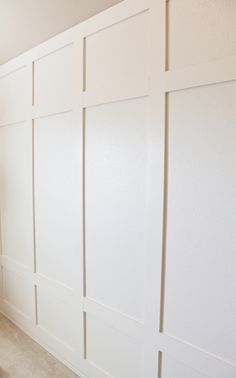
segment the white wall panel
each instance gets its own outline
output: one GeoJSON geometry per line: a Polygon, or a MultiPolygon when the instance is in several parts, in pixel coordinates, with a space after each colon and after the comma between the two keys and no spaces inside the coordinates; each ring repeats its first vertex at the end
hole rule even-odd
{"type": "Polygon", "coordinates": [[[148,21],[148,11],[142,13],[97,32],[86,38],[86,91],[94,93],[125,93],[129,90],[147,91],[147,57],[148,21]]]}
{"type": "Polygon", "coordinates": [[[127,314],[139,320],[143,320],[144,314],[144,304],[145,244],[146,208],[146,183],[145,179],[147,172],[147,125],[146,121],[147,113],[147,102],[145,98],[109,104],[88,109],[86,115],[86,156],[85,160],[86,178],[86,218],[87,222],[86,235],[87,289],[87,296],[127,314]]]}
{"type": "Polygon", "coordinates": [[[67,348],[73,350],[76,348],[78,338],[80,337],[78,327],[76,327],[78,320],[78,315],[74,308],[73,304],[61,298],[51,291],[43,288],[37,287],[37,307],[38,311],[37,318],[37,325],[44,330],[49,333],[49,335],[55,338],[67,348]]]}
{"type": "Polygon", "coordinates": [[[28,106],[27,108],[28,98],[29,82],[27,76],[27,68],[24,66],[19,68],[13,72],[4,76],[0,80],[0,121],[1,119],[0,125],[16,122],[22,121],[26,119],[28,115],[28,106]]]}
{"type": "Polygon", "coordinates": [[[32,127],[27,122],[0,128],[0,151],[1,171],[0,169],[1,185],[0,189],[1,195],[1,217],[2,239],[2,254],[5,255],[23,265],[29,266],[32,260],[33,246],[33,220],[32,187],[32,127]]]}
{"type": "Polygon", "coordinates": [[[46,117],[35,120],[34,125],[34,136],[35,174],[35,206],[36,228],[36,254],[37,272],[45,276],[71,288],[75,288],[76,284],[80,279],[78,269],[80,263],[80,251],[82,242],[79,229],[81,213],[79,193],[81,184],[79,161],[80,152],[80,131],[72,113],[64,113],[53,116],[46,117]]]}
{"type": "Polygon", "coordinates": [[[61,48],[55,51],[53,51],[34,62],[34,105],[47,108],[51,106],[71,107],[71,105],[73,98],[73,82],[74,78],[73,63],[73,45],[69,43],[69,45],[61,48]]]}
{"type": "Polygon", "coordinates": [[[236,377],[235,282],[235,262],[236,186],[235,165],[236,83],[235,0],[124,0],[119,5],[73,28],[0,67],[0,127],[0,166],[1,220],[1,310],[83,378],[232,378],[236,377]]]}
{"type": "Polygon", "coordinates": [[[11,313],[18,312],[25,317],[29,318],[31,314],[31,291],[29,286],[29,282],[20,276],[15,272],[7,269],[3,269],[3,305],[7,305],[7,306],[5,311],[10,315],[11,313]]]}
{"type": "Polygon", "coordinates": [[[161,378],[210,378],[205,375],[203,375],[197,371],[188,366],[183,363],[181,363],[175,359],[165,354],[163,354],[162,359],[161,378]]]}
{"type": "Polygon", "coordinates": [[[133,339],[111,327],[99,320],[91,316],[87,316],[87,356],[88,362],[96,365],[107,373],[112,377],[127,378],[143,378],[144,374],[143,367],[143,360],[144,358],[142,345],[137,340],[133,339]]]}
{"type": "Polygon", "coordinates": [[[235,20],[236,8],[236,2],[232,0],[167,0],[168,20],[168,69],[174,69],[183,68],[183,67],[225,58],[236,54],[236,24],[235,20]]]}
{"type": "Polygon", "coordinates": [[[235,103],[236,93],[236,81],[217,85],[202,87],[173,93],[169,95],[168,110],[169,126],[168,189],[166,289],[164,315],[164,331],[170,334],[229,361],[236,361],[236,335],[235,324],[236,302],[233,298],[236,290],[235,273],[236,263],[235,250],[236,236],[235,232],[236,216],[236,174],[235,165],[236,151],[235,147],[236,133],[235,123],[236,119],[235,103]]]}

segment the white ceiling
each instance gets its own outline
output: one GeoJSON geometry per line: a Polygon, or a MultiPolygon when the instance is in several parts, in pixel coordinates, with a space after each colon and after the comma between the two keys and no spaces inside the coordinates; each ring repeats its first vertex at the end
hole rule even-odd
{"type": "Polygon", "coordinates": [[[0,0],[0,64],[5,62],[57,34],[90,17],[100,12],[105,9],[118,3],[123,0],[0,0]]]}

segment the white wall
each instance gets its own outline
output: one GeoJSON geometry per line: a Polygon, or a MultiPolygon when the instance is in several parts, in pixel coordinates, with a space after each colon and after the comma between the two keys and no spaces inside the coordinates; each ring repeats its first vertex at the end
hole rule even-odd
{"type": "Polygon", "coordinates": [[[126,0],[119,5],[81,24],[0,67],[0,136],[1,274],[1,311],[81,376],[92,378],[205,378],[232,378],[236,377],[235,270],[236,174],[235,170],[236,110],[236,42],[232,17],[236,3],[230,0],[209,2],[194,0],[171,1],[126,0]]]}
{"type": "Polygon", "coordinates": [[[0,33],[1,39],[0,60],[0,64],[4,63],[30,49],[75,25],[93,16],[118,3],[123,0],[32,0],[0,0],[0,33]]]}

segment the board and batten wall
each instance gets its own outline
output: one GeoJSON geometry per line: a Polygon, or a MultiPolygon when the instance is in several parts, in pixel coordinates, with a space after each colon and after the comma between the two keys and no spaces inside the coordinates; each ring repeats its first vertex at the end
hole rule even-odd
{"type": "Polygon", "coordinates": [[[0,67],[0,198],[1,220],[1,312],[82,377],[95,378],[229,378],[236,377],[236,159],[236,2],[232,0],[127,0],[61,34],[0,67]]]}

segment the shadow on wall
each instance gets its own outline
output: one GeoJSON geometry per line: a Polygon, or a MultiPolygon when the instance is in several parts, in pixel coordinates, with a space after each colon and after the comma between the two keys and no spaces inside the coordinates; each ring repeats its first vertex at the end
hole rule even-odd
{"type": "Polygon", "coordinates": [[[10,375],[2,369],[0,367],[0,378],[10,378],[10,375]]]}

